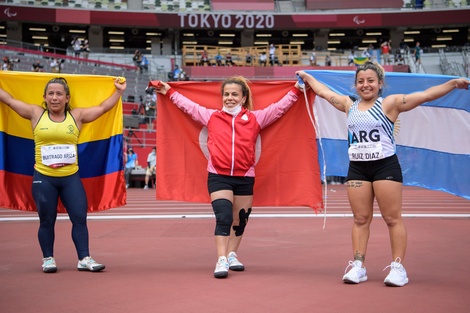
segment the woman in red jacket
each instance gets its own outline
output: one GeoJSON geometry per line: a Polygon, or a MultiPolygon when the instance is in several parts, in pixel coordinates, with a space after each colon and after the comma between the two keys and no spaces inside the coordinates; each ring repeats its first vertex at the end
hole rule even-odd
{"type": "Polygon", "coordinates": [[[208,167],[208,188],[216,218],[215,237],[218,259],[214,273],[215,278],[224,278],[228,276],[228,270],[243,271],[245,266],[237,259],[237,252],[252,208],[256,158],[256,142],[260,131],[281,117],[293,104],[301,93],[297,83],[282,99],[261,110],[253,110],[252,94],[246,79],[240,75],[226,79],[222,84],[222,108],[218,110],[206,108],[190,100],[163,82],[156,87],[156,91],[169,97],[171,101],[196,121],[208,128],[208,139],[207,143],[209,152],[208,167]]]}

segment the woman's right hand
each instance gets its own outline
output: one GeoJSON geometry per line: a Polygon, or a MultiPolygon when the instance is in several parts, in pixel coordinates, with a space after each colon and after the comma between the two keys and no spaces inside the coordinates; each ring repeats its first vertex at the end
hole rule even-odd
{"type": "Polygon", "coordinates": [[[303,79],[305,83],[306,74],[307,75],[308,75],[305,71],[301,70],[295,72],[296,74],[296,75],[300,76],[301,79],[302,77],[302,81],[303,79]]]}

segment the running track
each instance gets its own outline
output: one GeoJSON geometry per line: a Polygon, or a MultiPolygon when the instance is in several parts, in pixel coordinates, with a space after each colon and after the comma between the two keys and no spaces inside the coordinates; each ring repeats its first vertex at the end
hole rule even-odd
{"type": "Polygon", "coordinates": [[[65,215],[60,215],[56,228],[55,256],[60,270],[54,274],[44,274],[41,270],[41,255],[37,239],[37,217],[35,213],[0,209],[0,312],[144,312],[194,312],[198,313],[223,312],[232,313],[283,312],[427,312],[469,312],[470,271],[467,264],[470,260],[470,201],[441,192],[409,187],[404,188],[403,208],[409,241],[405,263],[411,283],[402,288],[387,287],[382,283],[387,273],[381,270],[391,262],[387,229],[377,212],[372,228],[366,264],[370,281],[357,285],[342,284],[341,278],[351,254],[350,231],[352,221],[344,185],[329,185],[327,191],[327,213],[314,215],[311,209],[302,207],[256,207],[250,219],[239,254],[241,260],[247,268],[245,272],[231,272],[227,279],[215,279],[212,275],[216,259],[213,235],[214,219],[209,205],[155,200],[155,190],[128,189],[128,204],[124,207],[89,215],[90,244],[93,257],[107,266],[106,271],[99,273],[77,272],[76,267],[76,256],[70,236],[70,223],[65,215]]]}

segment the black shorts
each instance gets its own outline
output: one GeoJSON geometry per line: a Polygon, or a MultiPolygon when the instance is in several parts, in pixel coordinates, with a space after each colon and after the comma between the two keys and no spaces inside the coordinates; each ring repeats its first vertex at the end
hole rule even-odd
{"type": "Polygon", "coordinates": [[[234,195],[246,196],[253,195],[254,177],[250,177],[230,176],[214,174],[209,172],[208,177],[208,189],[210,194],[217,191],[224,190],[232,190],[234,195]]]}
{"type": "Polygon", "coordinates": [[[372,161],[350,161],[349,166],[347,177],[347,181],[355,180],[362,181],[367,181],[372,182],[380,180],[389,180],[398,182],[403,183],[403,178],[400,164],[399,163],[397,155],[394,155],[384,159],[372,161]]]}

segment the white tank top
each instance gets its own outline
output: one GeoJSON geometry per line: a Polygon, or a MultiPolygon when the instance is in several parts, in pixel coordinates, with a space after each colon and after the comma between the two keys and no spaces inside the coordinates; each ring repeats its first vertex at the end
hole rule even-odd
{"type": "Polygon", "coordinates": [[[348,113],[347,121],[348,127],[348,139],[349,147],[348,152],[350,161],[371,161],[381,159],[392,156],[396,153],[396,143],[393,135],[394,131],[394,123],[387,118],[382,109],[382,104],[383,98],[379,97],[371,108],[366,111],[360,111],[358,107],[360,100],[356,100],[352,105],[348,113]]]}

